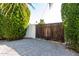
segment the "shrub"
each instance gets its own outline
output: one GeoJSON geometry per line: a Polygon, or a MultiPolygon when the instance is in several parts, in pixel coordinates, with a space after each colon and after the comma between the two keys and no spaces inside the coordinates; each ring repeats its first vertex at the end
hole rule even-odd
{"type": "Polygon", "coordinates": [[[64,23],[64,27],[65,41],[68,43],[66,44],[70,46],[68,47],[74,49],[79,52],[79,4],[77,3],[64,3],[63,5],[62,3],[62,8],[61,13],[62,11],[62,18],[64,23]]]}
{"type": "Polygon", "coordinates": [[[27,27],[28,27],[29,20],[30,16],[30,12],[27,5],[23,3],[1,3],[0,6],[0,39],[3,39],[12,40],[21,38],[25,35],[27,27]]]}

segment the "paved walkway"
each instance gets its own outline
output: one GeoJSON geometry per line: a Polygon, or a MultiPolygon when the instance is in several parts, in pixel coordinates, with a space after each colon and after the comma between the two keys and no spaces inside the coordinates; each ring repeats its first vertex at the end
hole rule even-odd
{"type": "Polygon", "coordinates": [[[44,40],[34,39],[23,39],[23,40],[9,41],[0,41],[0,56],[72,56],[79,55],[79,54],[71,50],[65,49],[67,48],[63,47],[65,46],[60,43],[57,43],[44,40]]]}

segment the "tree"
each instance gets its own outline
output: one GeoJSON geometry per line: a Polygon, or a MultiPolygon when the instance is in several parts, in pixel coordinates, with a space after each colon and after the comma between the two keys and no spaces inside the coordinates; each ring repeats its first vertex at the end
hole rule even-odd
{"type": "Polygon", "coordinates": [[[44,19],[40,19],[40,23],[38,24],[45,24],[44,19]]]}
{"type": "Polygon", "coordinates": [[[5,39],[9,40],[21,38],[25,35],[27,27],[28,27],[28,25],[30,17],[30,10],[29,10],[27,5],[24,3],[0,3],[0,39],[5,39]]]}
{"type": "Polygon", "coordinates": [[[67,43],[67,44],[69,47],[70,48],[74,49],[79,52],[79,3],[65,3],[63,4],[62,5],[62,10],[61,8],[62,17],[64,24],[64,28],[65,40],[67,43]]]}

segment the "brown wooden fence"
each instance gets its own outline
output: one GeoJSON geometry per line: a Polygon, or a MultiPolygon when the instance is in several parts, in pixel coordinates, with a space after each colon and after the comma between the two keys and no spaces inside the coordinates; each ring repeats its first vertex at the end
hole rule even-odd
{"type": "Polygon", "coordinates": [[[61,23],[55,23],[51,24],[42,24],[36,25],[36,38],[43,38],[47,40],[52,40],[57,41],[64,42],[64,33],[63,24],[61,23]]]}

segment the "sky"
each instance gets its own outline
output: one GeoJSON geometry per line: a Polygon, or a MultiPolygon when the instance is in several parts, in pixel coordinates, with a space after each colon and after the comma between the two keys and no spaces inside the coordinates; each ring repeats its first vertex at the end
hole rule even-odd
{"type": "Polygon", "coordinates": [[[48,21],[50,23],[55,23],[62,22],[61,15],[61,3],[53,3],[53,4],[50,10],[49,11],[49,15],[48,19],[50,19],[45,21],[48,21]]]}
{"type": "Polygon", "coordinates": [[[32,7],[28,5],[31,13],[30,20],[31,25],[32,24],[36,24],[36,22],[39,23],[40,21],[40,19],[44,19],[45,23],[53,23],[62,22],[61,17],[60,9],[61,5],[59,2],[59,4],[57,3],[58,4],[54,3],[53,4],[51,8],[50,10],[49,7],[48,3],[32,3],[32,4],[35,8],[34,10],[32,7]]]}

